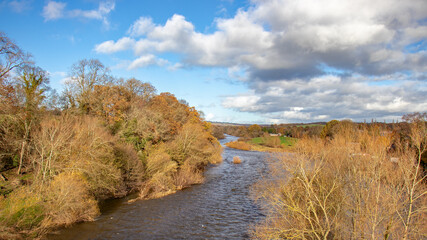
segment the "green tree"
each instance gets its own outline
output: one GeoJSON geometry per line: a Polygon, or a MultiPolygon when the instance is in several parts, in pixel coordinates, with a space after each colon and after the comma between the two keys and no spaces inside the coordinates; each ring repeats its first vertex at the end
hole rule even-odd
{"type": "Polygon", "coordinates": [[[257,137],[261,135],[262,134],[262,130],[261,126],[257,125],[259,124],[254,124],[250,126],[249,126],[247,130],[248,130],[249,135],[252,137],[257,137]]]}
{"type": "Polygon", "coordinates": [[[320,137],[323,138],[328,138],[326,137],[332,138],[333,136],[333,128],[340,123],[339,122],[338,120],[331,120],[324,126],[321,133],[320,132],[320,137]]]}
{"type": "Polygon", "coordinates": [[[30,141],[30,136],[35,126],[39,124],[39,107],[42,102],[45,98],[45,94],[49,89],[48,85],[49,81],[48,73],[39,67],[31,65],[26,65],[20,69],[20,73],[16,80],[16,87],[18,90],[21,102],[24,112],[22,116],[23,130],[22,143],[21,147],[19,165],[18,170],[18,174],[20,174],[23,163],[23,159],[27,152],[28,144],[30,141]]]}

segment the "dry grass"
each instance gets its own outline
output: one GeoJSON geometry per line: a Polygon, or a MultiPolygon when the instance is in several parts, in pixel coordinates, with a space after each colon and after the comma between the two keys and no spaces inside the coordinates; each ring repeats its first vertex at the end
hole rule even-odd
{"type": "Polygon", "coordinates": [[[228,147],[232,148],[246,151],[250,151],[252,149],[251,145],[245,142],[239,141],[235,141],[233,142],[229,142],[225,144],[228,147]]]}
{"type": "Polygon", "coordinates": [[[295,151],[294,146],[283,146],[279,148],[274,148],[261,145],[257,144],[251,144],[251,150],[255,151],[264,152],[271,152],[269,153],[278,152],[291,152],[295,151]]]}
{"type": "Polygon", "coordinates": [[[233,163],[236,164],[241,164],[242,160],[237,156],[236,156],[234,157],[233,158],[233,163]]]}
{"type": "MultiPolygon", "coordinates": [[[[276,175],[274,182],[268,181],[257,186],[257,197],[262,198],[267,205],[269,212],[264,223],[258,225],[254,231],[254,238],[259,239],[423,239],[427,233],[425,227],[426,212],[425,205],[427,194],[425,182],[419,170],[420,162],[415,151],[401,149],[392,154],[388,152],[392,136],[376,134],[380,131],[358,130],[348,126],[340,130],[329,142],[318,139],[301,139],[296,146],[297,154],[290,156],[279,156],[271,171],[276,175]],[[389,157],[399,157],[399,163],[392,163],[389,157]]],[[[425,140],[425,130],[422,130],[423,135],[425,140]]],[[[417,138],[413,137],[414,143],[417,138]]]]}

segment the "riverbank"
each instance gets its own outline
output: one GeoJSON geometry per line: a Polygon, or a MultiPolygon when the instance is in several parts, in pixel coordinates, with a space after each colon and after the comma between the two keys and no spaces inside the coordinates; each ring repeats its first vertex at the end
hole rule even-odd
{"type": "MultiPolygon", "coordinates": [[[[221,162],[221,147],[217,139],[211,135],[211,125],[204,121],[196,110],[180,102],[171,93],[162,93],[158,95],[152,92],[149,98],[137,95],[128,99],[128,107],[124,109],[120,118],[109,119],[110,115],[97,115],[97,112],[81,113],[79,109],[73,109],[55,114],[39,110],[36,125],[31,131],[31,135],[25,139],[20,139],[20,115],[4,114],[0,113],[0,164],[0,185],[1,189],[0,202],[0,239],[22,239],[41,238],[51,230],[71,225],[78,222],[93,221],[100,215],[99,203],[105,199],[120,198],[138,191],[140,199],[158,198],[202,182],[205,166],[221,162]]],[[[117,89],[127,93],[124,87],[118,86],[98,86],[106,91],[117,89]]]]}
{"type": "Polygon", "coordinates": [[[248,151],[271,152],[295,152],[295,145],[298,140],[294,138],[280,136],[263,136],[265,137],[260,137],[249,139],[239,139],[236,141],[230,142],[225,145],[228,147],[241,150],[248,151]]]}
{"type": "MultiPolygon", "coordinates": [[[[267,175],[267,165],[268,154],[262,152],[242,151],[225,147],[222,155],[223,163],[208,166],[204,174],[205,179],[203,184],[193,186],[161,198],[134,202],[129,205],[127,198],[109,201],[96,221],[77,224],[49,235],[48,240],[101,239],[127,239],[131,240],[144,239],[249,239],[252,226],[264,219],[263,213],[259,206],[251,199],[251,186],[267,175]],[[242,160],[241,164],[233,164],[233,156],[239,156],[242,160]]],[[[228,135],[225,140],[219,140],[223,146],[225,142],[238,139],[228,135]]]]}

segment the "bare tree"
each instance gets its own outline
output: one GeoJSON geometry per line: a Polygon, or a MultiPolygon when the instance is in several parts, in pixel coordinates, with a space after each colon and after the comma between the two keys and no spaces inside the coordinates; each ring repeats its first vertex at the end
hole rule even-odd
{"type": "Polygon", "coordinates": [[[86,113],[90,112],[91,96],[93,92],[96,85],[102,85],[107,83],[112,82],[112,78],[109,74],[108,68],[103,65],[99,60],[95,59],[83,59],[72,65],[70,74],[70,78],[66,85],[67,85],[66,89],[68,100],[72,101],[76,101],[77,103],[72,102],[68,105],[73,106],[79,105],[78,106],[81,110],[86,113]]]}
{"type": "Polygon", "coordinates": [[[127,80],[122,82],[121,84],[131,93],[133,98],[137,97],[141,97],[143,100],[147,101],[156,94],[156,88],[149,83],[143,82],[135,78],[131,78],[127,80]]]}
{"type": "Polygon", "coordinates": [[[403,201],[403,210],[398,211],[398,215],[403,225],[403,235],[402,239],[411,239],[418,229],[420,224],[419,220],[424,218],[427,209],[422,201],[423,196],[427,194],[427,191],[424,184],[427,176],[422,173],[422,165],[421,167],[423,153],[427,151],[427,126],[426,128],[427,113],[414,113],[412,114],[408,114],[402,117],[403,120],[410,123],[410,133],[409,135],[412,147],[415,149],[416,160],[412,168],[404,168],[404,185],[406,201],[403,201]]]}
{"type": "Polygon", "coordinates": [[[9,113],[14,110],[16,110],[16,98],[14,85],[11,82],[9,77],[12,70],[14,69],[30,63],[30,54],[25,53],[10,39],[2,32],[0,32],[0,113],[9,113]]]}
{"type": "Polygon", "coordinates": [[[31,55],[22,51],[17,45],[2,32],[0,32],[0,81],[6,77],[10,71],[11,71],[15,68],[31,63],[30,59],[31,55]]]}

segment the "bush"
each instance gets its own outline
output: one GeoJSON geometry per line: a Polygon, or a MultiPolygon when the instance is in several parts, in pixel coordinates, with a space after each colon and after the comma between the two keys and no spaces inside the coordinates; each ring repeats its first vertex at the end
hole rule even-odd
{"type": "Polygon", "coordinates": [[[167,193],[175,191],[176,189],[173,178],[173,175],[177,172],[178,166],[176,162],[171,160],[171,157],[167,154],[163,144],[156,149],[152,151],[147,159],[147,165],[146,170],[148,179],[142,186],[140,197],[143,198],[155,198],[163,196],[167,193]]]}
{"type": "Polygon", "coordinates": [[[262,138],[262,145],[273,148],[277,148],[281,147],[281,142],[280,137],[276,136],[271,136],[267,133],[266,132],[262,138]]]}
{"type": "Polygon", "coordinates": [[[200,170],[195,168],[195,167],[185,163],[184,165],[180,167],[179,171],[174,175],[174,183],[176,187],[178,190],[189,187],[195,184],[199,184],[203,183],[204,178],[203,176],[203,172],[200,170]]]}
{"type": "Polygon", "coordinates": [[[76,222],[85,221],[93,221],[94,219],[99,213],[97,202],[89,192],[88,183],[80,173],[61,173],[55,177],[46,191],[46,201],[47,217],[45,221],[45,226],[51,227],[64,225],[66,226],[76,222]]]}
{"type": "Polygon", "coordinates": [[[195,124],[190,122],[185,124],[172,142],[168,146],[168,151],[173,160],[177,162],[181,166],[185,161],[189,161],[190,165],[196,168],[200,168],[210,163],[217,163],[222,160],[221,153],[221,148],[219,143],[209,132],[205,131],[200,124],[195,124]]]}
{"type": "Polygon", "coordinates": [[[35,133],[34,138],[34,152],[31,157],[33,163],[37,166],[36,171],[41,184],[46,184],[57,175],[63,172],[76,172],[81,173],[84,177],[89,190],[97,199],[107,198],[113,196],[117,197],[125,195],[128,190],[137,187],[140,183],[144,174],[143,166],[134,149],[130,146],[126,144],[120,143],[119,139],[111,135],[105,127],[101,126],[99,121],[95,118],[87,116],[81,117],[65,115],[58,117],[51,117],[47,118],[42,121],[40,130],[35,133]]]}
{"type": "Polygon", "coordinates": [[[233,157],[233,163],[236,164],[240,164],[242,161],[241,160],[238,156],[234,156],[236,157],[233,157]]]}
{"type": "Polygon", "coordinates": [[[229,142],[225,144],[228,147],[232,148],[246,151],[250,151],[251,149],[251,145],[245,142],[239,141],[235,141],[233,142],[229,142]]]}

